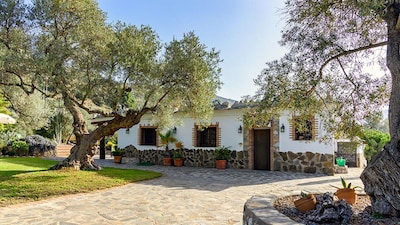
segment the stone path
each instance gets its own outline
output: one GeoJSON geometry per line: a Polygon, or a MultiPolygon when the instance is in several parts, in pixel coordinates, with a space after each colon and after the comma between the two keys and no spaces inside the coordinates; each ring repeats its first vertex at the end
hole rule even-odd
{"type": "Polygon", "coordinates": [[[65,225],[82,224],[128,224],[149,225],[180,224],[197,225],[232,224],[237,225],[241,224],[244,203],[251,197],[255,195],[267,195],[272,194],[278,196],[297,194],[302,190],[317,192],[336,191],[330,184],[340,186],[340,176],[344,177],[354,185],[363,186],[359,178],[362,169],[350,168],[348,174],[331,176],[317,176],[308,174],[247,170],[237,170],[229,169],[223,170],[187,167],[143,166],[131,166],[124,164],[114,164],[111,159],[97,160],[102,166],[127,167],[158,171],[164,174],[161,178],[130,184],[120,187],[83,194],[70,195],[37,202],[16,205],[0,208],[0,224],[61,224],[65,225]]]}

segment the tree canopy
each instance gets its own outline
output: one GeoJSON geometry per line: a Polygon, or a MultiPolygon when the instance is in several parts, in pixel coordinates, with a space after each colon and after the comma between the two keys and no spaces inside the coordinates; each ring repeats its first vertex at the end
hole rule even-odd
{"type": "Polygon", "coordinates": [[[359,135],[365,122],[389,103],[389,122],[390,142],[370,160],[360,177],[364,184],[364,190],[370,197],[373,211],[381,215],[400,216],[400,201],[398,183],[400,176],[400,144],[400,1],[396,0],[357,1],[353,0],[295,0],[286,2],[283,11],[286,21],[286,26],[282,32],[281,44],[289,49],[289,53],[279,60],[268,62],[266,67],[255,81],[259,88],[254,98],[260,102],[259,107],[252,112],[250,122],[260,114],[270,119],[284,110],[305,117],[316,114],[322,118],[326,129],[337,136],[348,137],[359,135]],[[376,73],[373,68],[380,67],[380,72],[376,73]]]}
{"type": "Polygon", "coordinates": [[[82,165],[84,154],[92,155],[92,148],[96,141],[107,135],[111,135],[120,128],[127,128],[139,123],[142,116],[147,113],[152,113],[155,119],[154,123],[161,127],[168,127],[172,113],[179,111],[185,114],[189,114],[201,123],[208,123],[212,114],[212,101],[220,84],[219,51],[207,48],[193,32],[188,32],[180,39],[174,39],[168,43],[162,43],[157,34],[151,27],[145,26],[138,27],[120,22],[113,24],[106,23],[106,17],[94,0],[35,0],[28,4],[21,0],[0,0],[0,86],[11,88],[13,93],[16,88],[30,95],[37,93],[46,98],[61,101],[73,118],[74,133],[77,139],[78,148],[86,149],[77,153],[69,163],[82,165]],[[110,121],[104,122],[91,132],[88,131],[84,113],[114,118],[110,121]]]}
{"type": "Polygon", "coordinates": [[[282,32],[281,44],[290,50],[283,58],[267,63],[265,68],[254,82],[259,87],[255,96],[256,100],[261,101],[261,111],[269,116],[274,115],[286,110],[299,115],[308,115],[319,114],[324,120],[327,129],[338,136],[354,136],[360,133],[362,123],[374,113],[381,110],[383,106],[388,104],[390,91],[391,79],[385,64],[385,54],[387,35],[385,22],[383,19],[384,1],[376,1],[372,4],[361,1],[325,1],[299,0],[295,1],[287,1],[283,10],[287,24],[282,32]]]}

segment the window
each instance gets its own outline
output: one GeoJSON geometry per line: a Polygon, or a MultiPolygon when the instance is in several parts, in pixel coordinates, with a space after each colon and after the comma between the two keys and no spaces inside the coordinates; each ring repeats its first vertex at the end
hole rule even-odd
{"type": "Polygon", "coordinates": [[[157,134],[156,127],[140,127],[140,145],[147,145],[156,146],[157,144],[157,134]]]}
{"type": "Polygon", "coordinates": [[[316,121],[313,117],[311,118],[304,118],[296,117],[298,118],[293,118],[291,126],[292,126],[292,139],[295,140],[314,140],[316,135],[316,126],[315,128],[316,121]]]}
{"type": "Polygon", "coordinates": [[[203,130],[199,130],[199,128],[196,124],[194,127],[193,134],[193,145],[196,147],[216,147],[220,145],[220,128],[218,127],[218,123],[214,124],[212,124],[205,128],[201,129],[203,130]]]}
{"type": "Polygon", "coordinates": [[[205,128],[205,129],[201,131],[197,131],[197,146],[200,147],[214,147],[218,146],[216,144],[217,135],[216,137],[217,132],[216,131],[216,127],[208,127],[210,128],[205,128]]]}

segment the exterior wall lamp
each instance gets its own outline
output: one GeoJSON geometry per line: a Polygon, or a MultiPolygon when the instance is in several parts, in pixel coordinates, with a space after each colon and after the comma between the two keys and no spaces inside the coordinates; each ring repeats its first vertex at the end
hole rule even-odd
{"type": "Polygon", "coordinates": [[[172,131],[175,135],[177,132],[177,128],[175,126],[172,130],[172,131]]]}
{"type": "Polygon", "coordinates": [[[243,131],[243,129],[241,125],[240,125],[238,129],[238,133],[242,133],[243,131]]]}
{"type": "Polygon", "coordinates": [[[285,131],[285,127],[283,123],[280,128],[281,133],[284,133],[285,131]]]}
{"type": "Polygon", "coordinates": [[[126,134],[129,134],[130,132],[130,128],[126,128],[125,132],[126,130],[126,134]]]}

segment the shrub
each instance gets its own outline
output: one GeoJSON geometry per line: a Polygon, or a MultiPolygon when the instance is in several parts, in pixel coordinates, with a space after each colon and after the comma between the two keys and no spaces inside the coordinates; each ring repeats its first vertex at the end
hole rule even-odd
{"type": "Polygon", "coordinates": [[[39,135],[31,135],[24,138],[24,139],[29,146],[29,155],[34,155],[34,151],[40,151],[40,154],[44,154],[45,152],[52,151],[56,149],[56,144],[53,143],[47,140],[43,137],[39,135]]]}
{"type": "Polygon", "coordinates": [[[365,129],[360,137],[362,139],[366,142],[366,146],[364,150],[364,153],[367,160],[370,161],[374,155],[381,151],[383,149],[384,145],[390,141],[390,134],[386,133],[376,130],[369,129],[365,129]]]}
{"type": "Polygon", "coordinates": [[[24,156],[28,155],[29,151],[29,146],[25,141],[17,140],[15,141],[13,141],[11,145],[12,153],[13,151],[14,155],[20,156],[24,156]]]}
{"type": "Polygon", "coordinates": [[[230,156],[231,152],[229,149],[230,147],[221,146],[215,149],[215,159],[218,160],[228,160],[230,156]]]}

